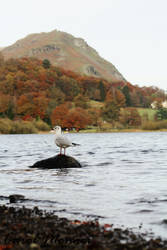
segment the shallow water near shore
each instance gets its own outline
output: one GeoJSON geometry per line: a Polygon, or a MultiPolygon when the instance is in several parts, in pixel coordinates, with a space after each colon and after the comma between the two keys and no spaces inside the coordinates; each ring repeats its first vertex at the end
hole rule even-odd
{"type": "MultiPolygon", "coordinates": [[[[106,223],[133,228],[137,231],[146,230],[155,234],[155,236],[161,236],[167,238],[167,215],[166,211],[167,203],[167,132],[151,132],[147,133],[97,133],[86,134],[82,133],[66,134],[72,141],[81,144],[80,146],[67,149],[67,154],[72,156],[82,164],[83,168],[76,169],[48,170],[32,169],[28,167],[35,163],[35,162],[58,154],[59,150],[54,143],[54,134],[30,135],[0,135],[1,140],[0,149],[0,196],[8,196],[12,194],[20,194],[25,196],[26,200],[14,205],[19,206],[33,207],[37,206],[42,209],[53,211],[58,215],[66,217],[70,219],[78,219],[85,220],[98,218],[100,223],[106,223]]],[[[0,204],[5,204],[10,201],[0,198],[0,204]]]]}

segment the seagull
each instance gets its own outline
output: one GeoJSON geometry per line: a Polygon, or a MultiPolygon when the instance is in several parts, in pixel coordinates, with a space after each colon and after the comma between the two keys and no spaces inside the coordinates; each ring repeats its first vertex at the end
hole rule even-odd
{"type": "Polygon", "coordinates": [[[59,148],[60,146],[60,156],[62,153],[62,148],[64,148],[64,154],[65,156],[65,151],[67,147],[73,146],[77,146],[80,144],[72,143],[67,137],[66,138],[63,134],[60,126],[55,126],[53,129],[53,133],[54,131],[56,135],[55,139],[55,143],[59,148]]]}

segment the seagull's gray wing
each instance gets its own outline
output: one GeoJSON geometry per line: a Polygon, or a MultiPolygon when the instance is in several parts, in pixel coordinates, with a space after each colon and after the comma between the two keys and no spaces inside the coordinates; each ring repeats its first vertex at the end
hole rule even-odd
{"type": "Polygon", "coordinates": [[[64,147],[62,148],[72,146],[72,144],[70,140],[66,137],[62,135],[58,135],[57,137],[56,135],[55,141],[56,145],[60,147],[64,147]]]}

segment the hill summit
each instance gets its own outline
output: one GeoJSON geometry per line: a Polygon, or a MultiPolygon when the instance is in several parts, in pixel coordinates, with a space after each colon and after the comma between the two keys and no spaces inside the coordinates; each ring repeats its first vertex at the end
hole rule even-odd
{"type": "Polygon", "coordinates": [[[13,58],[28,57],[35,57],[42,60],[47,59],[54,65],[60,67],[82,74],[90,76],[98,77],[117,82],[118,81],[125,81],[124,77],[121,74],[115,67],[113,64],[107,61],[101,57],[96,50],[89,46],[85,40],[81,38],[77,38],[67,33],[55,30],[47,33],[45,32],[35,34],[31,34],[22,39],[17,41],[12,45],[5,48],[1,51],[5,59],[13,58]]]}

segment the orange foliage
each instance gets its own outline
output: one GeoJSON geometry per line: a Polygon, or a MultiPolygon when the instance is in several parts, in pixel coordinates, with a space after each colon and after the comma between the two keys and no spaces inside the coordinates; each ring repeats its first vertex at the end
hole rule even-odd
{"type": "Polygon", "coordinates": [[[11,97],[8,95],[6,95],[2,93],[0,93],[0,113],[3,113],[7,111],[9,106],[11,97]]]}
{"type": "Polygon", "coordinates": [[[48,99],[43,95],[39,93],[35,95],[22,95],[18,98],[17,103],[17,113],[23,116],[31,116],[35,118],[36,117],[44,118],[45,114],[48,104],[48,99]]]}
{"type": "Polygon", "coordinates": [[[90,122],[90,117],[87,111],[81,108],[68,109],[68,108],[67,104],[63,104],[61,105],[56,107],[53,112],[51,117],[52,123],[53,126],[58,125],[59,125],[64,128],[72,128],[81,129],[86,127],[90,122]]]}
{"type": "Polygon", "coordinates": [[[89,123],[90,125],[91,120],[89,115],[87,111],[79,107],[74,109],[73,109],[69,111],[67,116],[66,119],[66,127],[71,128],[76,128],[77,130],[85,128],[89,123]]]}
{"type": "Polygon", "coordinates": [[[119,120],[122,124],[130,127],[137,127],[141,125],[141,118],[136,108],[129,107],[131,108],[126,108],[123,110],[122,110],[120,115],[119,120]]]}
{"type": "Polygon", "coordinates": [[[111,89],[107,92],[106,98],[106,102],[110,102],[113,101],[120,107],[124,107],[125,105],[125,97],[121,91],[117,89],[113,88],[109,88],[111,89]]]}
{"type": "Polygon", "coordinates": [[[53,126],[58,125],[60,125],[62,127],[66,127],[66,117],[68,113],[68,108],[66,104],[64,104],[57,106],[53,111],[53,112],[51,116],[51,121],[53,126]]]}
{"type": "MultiPolygon", "coordinates": [[[[76,73],[50,65],[47,69],[43,67],[42,61],[34,58],[26,58],[12,59],[4,61],[0,54],[0,61],[1,65],[0,70],[0,114],[3,115],[9,116],[9,110],[13,107],[13,118],[21,118],[32,117],[34,118],[40,116],[43,120],[45,117],[48,121],[51,119],[53,126],[57,123],[63,127],[68,126],[72,126],[80,128],[84,127],[91,122],[89,115],[84,111],[90,107],[88,105],[90,100],[103,101],[109,102],[113,101],[119,108],[125,106],[125,95],[123,88],[127,85],[129,92],[129,96],[131,100],[131,106],[136,107],[149,107],[152,102],[156,100],[161,101],[166,99],[165,92],[155,87],[143,87],[141,88],[125,81],[111,83],[103,79],[80,75],[76,73]],[[64,103],[64,101],[68,101],[83,109],[72,109],[72,107],[66,104],[58,106],[60,103],[64,103]],[[106,97],[102,98],[102,90],[104,91],[106,97]],[[101,81],[103,84],[103,89],[99,88],[101,81]]],[[[93,112],[90,112],[90,113],[93,118],[93,112]]],[[[92,124],[95,122],[92,118],[92,124]]],[[[96,119],[97,124],[98,119],[96,119]]]]}

